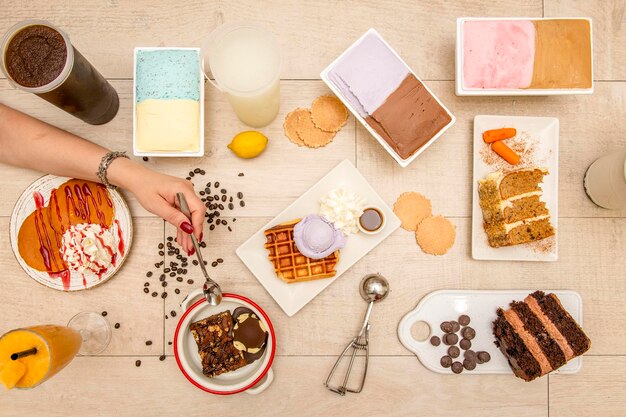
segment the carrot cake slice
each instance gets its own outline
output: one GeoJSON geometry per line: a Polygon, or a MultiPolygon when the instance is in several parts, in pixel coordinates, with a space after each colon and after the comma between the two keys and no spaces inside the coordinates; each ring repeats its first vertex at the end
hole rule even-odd
{"type": "Polygon", "coordinates": [[[480,206],[483,213],[484,226],[490,246],[494,247],[509,246],[540,240],[556,234],[550,222],[550,214],[545,203],[541,198],[543,192],[540,186],[544,176],[548,174],[547,168],[528,168],[506,173],[499,171],[490,174],[479,182],[478,190],[480,206]]]}
{"type": "Polygon", "coordinates": [[[511,302],[508,310],[498,309],[497,318],[493,323],[493,332],[496,339],[496,344],[507,359],[515,375],[525,380],[530,381],[559,368],[573,358],[581,355],[590,348],[591,342],[584,332],[562,305],[557,296],[551,293],[546,295],[543,291],[537,291],[527,296],[523,301],[515,301],[511,302]]]}

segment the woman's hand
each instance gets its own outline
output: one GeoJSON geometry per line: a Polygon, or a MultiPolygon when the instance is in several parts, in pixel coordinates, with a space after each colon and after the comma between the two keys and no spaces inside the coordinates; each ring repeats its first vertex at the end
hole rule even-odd
{"type": "Polygon", "coordinates": [[[196,194],[190,181],[153,171],[126,159],[118,158],[111,165],[108,172],[108,179],[114,184],[119,185],[133,193],[139,202],[145,209],[162,218],[177,228],[177,235],[176,240],[190,257],[195,252],[189,235],[193,232],[198,241],[202,241],[204,217],[207,208],[196,194]],[[176,196],[180,191],[185,197],[191,213],[191,222],[179,209],[176,196]],[[120,181],[115,180],[122,177],[120,181]]]}

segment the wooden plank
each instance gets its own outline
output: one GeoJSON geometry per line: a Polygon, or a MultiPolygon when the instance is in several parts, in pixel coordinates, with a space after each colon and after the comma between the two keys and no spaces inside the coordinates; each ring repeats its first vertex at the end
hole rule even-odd
{"type": "Polygon", "coordinates": [[[623,52],[626,47],[626,36],[625,17],[626,3],[622,0],[607,0],[599,2],[576,2],[560,0],[547,0],[545,4],[545,17],[592,17],[593,33],[594,65],[594,80],[626,80],[626,58],[623,52]]]}
{"type": "Polygon", "coordinates": [[[172,356],[161,362],[155,357],[141,357],[141,367],[135,367],[135,357],[115,358],[77,358],[69,367],[37,389],[4,394],[0,400],[0,413],[4,416],[45,415],[50,417],[72,415],[115,415],[120,417],[141,415],[162,416],[183,415],[187,416],[230,415],[257,417],[303,415],[309,416],[330,415],[354,416],[373,415],[391,416],[457,414],[461,408],[464,415],[481,417],[509,415],[534,417],[547,416],[547,378],[529,384],[510,376],[440,375],[432,373],[417,365],[414,358],[371,357],[367,381],[363,392],[342,397],[325,389],[322,385],[335,357],[321,357],[291,356],[276,358],[273,368],[276,376],[274,382],[260,397],[244,394],[220,397],[205,393],[191,385],[182,375],[172,356]]]}
{"type": "Polygon", "coordinates": [[[149,242],[163,239],[163,221],[159,219],[134,219],[134,233],[132,247],[128,257],[118,274],[102,285],[85,291],[67,293],[50,289],[29,278],[18,264],[12,252],[8,237],[9,217],[0,217],[0,234],[3,238],[3,243],[0,247],[0,268],[3,272],[1,280],[3,284],[3,301],[0,305],[0,317],[2,317],[2,332],[15,328],[41,324],[58,324],[65,325],[73,315],[84,311],[107,312],[107,319],[112,326],[112,337],[109,347],[102,353],[106,355],[135,354],[160,354],[163,350],[163,328],[162,324],[163,300],[159,298],[143,297],[143,282],[141,278],[151,263],[156,262],[149,248],[149,242]],[[144,343],[148,340],[154,341],[150,347],[144,343]],[[113,328],[115,323],[120,323],[120,329],[113,328]]]}
{"type": "MultiPolygon", "coordinates": [[[[355,160],[355,125],[353,117],[327,147],[316,149],[300,148],[290,142],[282,132],[285,115],[297,107],[308,107],[317,96],[330,93],[322,81],[283,81],[281,87],[281,110],[275,121],[267,127],[259,129],[271,140],[264,154],[254,160],[244,160],[235,156],[226,146],[238,132],[251,130],[238,120],[224,96],[207,83],[206,90],[205,127],[205,158],[152,158],[146,163],[140,158],[133,158],[158,171],[185,178],[191,168],[199,167],[207,171],[206,180],[219,181],[230,189],[243,192],[246,196],[246,209],[239,207],[233,213],[238,216],[273,216],[293,201],[342,160],[346,159],[355,160]],[[242,172],[247,176],[237,177],[242,172]]],[[[127,151],[132,156],[132,81],[111,81],[121,97],[120,111],[114,120],[103,126],[91,126],[71,116],[33,95],[10,89],[7,80],[0,80],[0,94],[4,103],[111,149],[127,151]]],[[[7,197],[0,201],[0,215],[10,215],[14,203],[25,188],[42,174],[40,173],[2,165],[2,170],[4,182],[3,193],[7,197]]],[[[134,216],[152,216],[141,207],[130,193],[124,193],[134,216]]]]}
{"type": "Polygon", "coordinates": [[[174,4],[166,1],[102,2],[95,0],[66,2],[62,8],[53,3],[16,7],[6,0],[0,3],[6,11],[12,5],[11,12],[0,15],[0,33],[4,33],[10,26],[24,19],[43,18],[55,23],[68,33],[74,45],[107,78],[132,78],[133,48],[137,46],[163,46],[200,47],[207,35],[221,22],[255,21],[275,33],[279,41],[283,58],[282,78],[318,79],[320,71],[324,68],[370,27],[378,29],[422,78],[453,80],[456,18],[460,16],[542,16],[542,1],[536,0],[490,2],[486,0],[471,2],[438,0],[425,3],[397,0],[385,2],[384,8],[376,1],[342,1],[292,2],[281,0],[265,1],[261,8],[255,0],[232,2],[210,2],[195,0],[174,4]]]}
{"type": "Polygon", "coordinates": [[[570,417],[582,417],[600,415],[607,417],[622,417],[626,408],[626,400],[623,394],[623,388],[626,384],[626,357],[622,356],[585,357],[581,372],[575,375],[551,375],[549,379],[549,389],[550,395],[549,404],[550,416],[555,417],[565,416],[570,417]]]}
{"type": "Polygon", "coordinates": [[[458,97],[454,95],[453,82],[429,82],[428,84],[457,118],[456,123],[423,153],[407,168],[401,168],[368,131],[359,124],[357,131],[357,157],[358,167],[375,188],[388,202],[393,203],[400,194],[406,191],[418,191],[429,197],[436,212],[452,216],[471,216],[473,146],[473,120],[476,115],[487,114],[499,114],[521,116],[539,116],[558,117],[560,124],[559,175],[559,217],[626,217],[626,210],[608,210],[597,207],[586,196],[583,186],[583,180],[587,167],[597,158],[608,152],[626,148],[626,137],[618,133],[626,129],[626,120],[620,116],[626,112],[626,83],[598,83],[593,96],[529,97],[458,97]]]}

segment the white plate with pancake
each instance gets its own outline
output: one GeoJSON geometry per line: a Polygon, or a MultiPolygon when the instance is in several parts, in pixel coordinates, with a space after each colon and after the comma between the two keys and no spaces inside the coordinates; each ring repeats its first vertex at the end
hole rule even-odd
{"type": "Polygon", "coordinates": [[[472,248],[472,258],[478,260],[537,261],[556,261],[558,257],[558,170],[559,134],[559,119],[549,117],[498,116],[486,115],[479,115],[474,118],[473,149],[473,167],[472,248]],[[507,172],[530,167],[547,168],[549,172],[543,179],[541,200],[545,202],[550,214],[550,222],[556,231],[554,236],[535,242],[511,246],[494,248],[490,246],[483,225],[483,216],[478,194],[478,181],[484,178],[490,173],[500,170],[507,172]],[[504,145],[518,149],[523,148],[523,152],[517,152],[522,157],[518,165],[511,165],[494,152],[482,137],[484,131],[511,126],[517,130],[517,134],[514,138],[503,140],[504,145]]]}
{"type": "MultiPolygon", "coordinates": [[[[443,368],[440,363],[441,356],[447,355],[448,346],[442,342],[439,346],[433,346],[430,342],[430,337],[443,335],[439,325],[445,321],[457,320],[460,315],[467,314],[471,320],[469,324],[476,332],[475,338],[471,340],[473,352],[485,351],[489,353],[491,358],[489,362],[478,364],[474,370],[463,370],[462,375],[481,374],[513,374],[506,358],[494,344],[495,339],[492,328],[493,322],[497,317],[496,312],[499,307],[506,309],[512,301],[521,301],[536,290],[438,290],[430,293],[420,300],[416,307],[402,318],[398,327],[398,336],[402,344],[409,350],[414,353],[422,364],[431,371],[444,374],[453,374],[450,368],[443,368]],[[426,323],[430,330],[428,334],[422,334],[424,340],[416,340],[412,334],[412,329],[418,321],[426,323]]],[[[583,305],[581,296],[577,292],[565,290],[543,290],[546,294],[553,293],[558,297],[562,304],[579,326],[583,326],[583,305]]],[[[553,373],[573,374],[579,372],[582,366],[582,357],[578,355],[553,373]]],[[[463,361],[463,348],[460,356],[456,360],[463,361]]]]}
{"type": "Polygon", "coordinates": [[[51,274],[36,269],[28,265],[19,253],[18,234],[23,223],[30,214],[36,209],[35,194],[40,193],[43,198],[44,206],[48,205],[52,190],[57,188],[71,178],[47,175],[38,179],[27,188],[18,199],[11,215],[9,228],[11,245],[14,254],[18,262],[26,274],[41,284],[56,290],[67,291],[77,291],[92,288],[105,282],[109,279],[120,269],[127,257],[132,243],[133,232],[131,215],[128,206],[119,192],[109,189],[108,191],[113,207],[114,213],[113,217],[114,221],[111,230],[115,237],[117,253],[115,264],[111,266],[99,277],[92,274],[85,274],[74,271],[68,271],[69,275],[58,273],[51,274]]]}
{"type": "Polygon", "coordinates": [[[237,249],[236,253],[288,316],[292,316],[332,283],[353,265],[381,242],[400,226],[400,221],[390,208],[349,160],[344,160],[287,208],[252,236],[237,249]],[[305,282],[287,283],[278,278],[264,246],[266,242],[264,231],[276,225],[319,212],[319,200],[330,191],[342,186],[362,197],[366,205],[375,207],[382,211],[386,221],[382,228],[376,235],[367,235],[361,232],[347,237],[346,245],[340,252],[339,261],[335,267],[336,273],[334,277],[305,282]]]}

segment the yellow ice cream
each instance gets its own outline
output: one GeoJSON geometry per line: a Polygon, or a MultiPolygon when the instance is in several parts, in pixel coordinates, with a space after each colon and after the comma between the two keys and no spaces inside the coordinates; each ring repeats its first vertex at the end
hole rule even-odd
{"type": "Polygon", "coordinates": [[[200,150],[200,102],[196,100],[177,99],[173,100],[148,99],[136,104],[136,145],[138,150],[144,152],[195,152],[200,150]]]}

